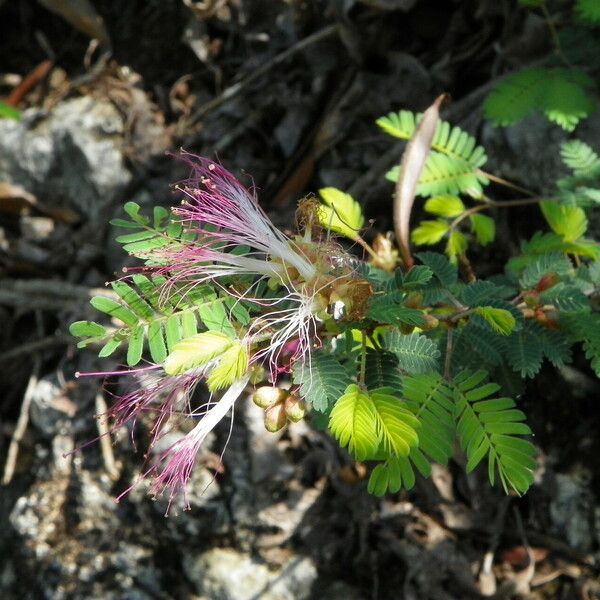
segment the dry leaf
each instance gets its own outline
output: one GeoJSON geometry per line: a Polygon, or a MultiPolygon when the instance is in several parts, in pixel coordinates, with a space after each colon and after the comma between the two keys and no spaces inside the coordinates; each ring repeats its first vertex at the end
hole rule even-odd
{"type": "Polygon", "coordinates": [[[395,188],[394,209],[394,225],[402,259],[406,267],[410,268],[414,263],[410,250],[409,240],[410,234],[410,217],[418,182],[428,156],[439,119],[439,111],[441,106],[448,97],[448,94],[441,94],[425,112],[405,150],[400,165],[400,174],[395,188]]]}
{"type": "Polygon", "coordinates": [[[81,32],[97,40],[104,46],[110,46],[110,39],[102,18],[97,12],[92,3],[88,0],[39,0],[40,3],[48,9],[58,14],[77,29],[81,32]]]}

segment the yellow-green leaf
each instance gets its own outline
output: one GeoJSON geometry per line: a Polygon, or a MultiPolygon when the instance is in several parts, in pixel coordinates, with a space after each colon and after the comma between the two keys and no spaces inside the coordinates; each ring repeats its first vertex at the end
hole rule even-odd
{"type": "Polygon", "coordinates": [[[446,221],[438,220],[432,221],[427,220],[423,221],[412,231],[411,238],[413,242],[418,245],[432,245],[439,242],[449,230],[449,225],[446,221]]]}
{"type": "Polygon", "coordinates": [[[392,455],[408,456],[411,447],[418,445],[419,439],[415,428],[419,427],[420,423],[413,413],[403,406],[401,400],[387,393],[383,390],[374,390],[369,394],[377,415],[377,424],[378,436],[382,442],[384,449],[392,455]]]}
{"type": "Polygon", "coordinates": [[[484,318],[487,323],[491,326],[494,331],[501,335],[508,335],[513,331],[516,324],[516,321],[513,315],[507,310],[488,306],[476,308],[474,312],[484,318]]]}
{"type": "Polygon", "coordinates": [[[207,378],[207,385],[210,391],[213,392],[228,386],[245,374],[248,368],[249,360],[247,349],[244,344],[239,341],[233,341],[231,346],[222,354],[217,365],[211,370],[207,378]]]}
{"type": "Polygon", "coordinates": [[[466,209],[462,201],[458,196],[450,195],[441,195],[428,199],[424,206],[425,210],[430,213],[439,216],[450,218],[457,217],[466,209]]]}
{"type": "Polygon", "coordinates": [[[166,359],[164,365],[165,372],[170,375],[176,375],[181,374],[188,370],[202,366],[208,363],[224,353],[236,342],[224,333],[213,331],[208,331],[184,339],[175,344],[172,350],[166,359]]]}
{"type": "Polygon", "coordinates": [[[470,216],[471,228],[472,232],[474,233],[478,243],[484,246],[494,241],[496,233],[496,228],[495,221],[489,216],[478,214],[474,214],[470,216]]]}
{"type": "Polygon", "coordinates": [[[466,252],[467,246],[467,240],[465,236],[461,232],[457,231],[453,231],[448,238],[448,242],[446,248],[446,252],[451,262],[457,263],[456,262],[457,257],[462,255],[466,252]]]}
{"type": "Polygon", "coordinates": [[[330,414],[329,427],[330,431],[338,440],[342,447],[348,447],[349,452],[353,454],[358,460],[365,460],[376,453],[379,445],[379,437],[377,429],[377,416],[374,405],[368,394],[362,392],[356,384],[350,384],[346,389],[343,395],[337,400],[330,414]]]}
{"type": "Polygon", "coordinates": [[[356,241],[359,232],[364,224],[364,217],[360,205],[348,194],[336,188],[329,187],[319,190],[319,194],[324,204],[320,205],[318,214],[321,225],[328,229],[356,241]]]}
{"type": "Polygon", "coordinates": [[[545,201],[540,203],[540,207],[545,218],[552,230],[563,237],[564,241],[569,242],[574,242],[583,236],[587,230],[588,222],[584,210],[579,207],[571,205],[567,205],[552,201],[545,201]]]}

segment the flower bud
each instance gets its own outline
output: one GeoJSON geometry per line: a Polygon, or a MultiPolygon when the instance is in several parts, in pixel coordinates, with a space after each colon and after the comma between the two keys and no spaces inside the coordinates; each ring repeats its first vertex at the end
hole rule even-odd
{"type": "Polygon", "coordinates": [[[284,409],[286,413],[288,419],[293,422],[298,422],[304,418],[308,411],[307,405],[304,400],[293,395],[291,395],[286,398],[284,405],[284,409]]]}
{"type": "Polygon", "coordinates": [[[540,279],[535,288],[535,291],[540,292],[546,291],[557,284],[560,280],[560,276],[555,272],[551,272],[546,274],[540,279]]]}
{"type": "Polygon", "coordinates": [[[266,409],[275,405],[282,403],[289,394],[287,390],[272,386],[262,386],[255,391],[252,398],[254,403],[261,408],[266,409]]]}
{"type": "Polygon", "coordinates": [[[277,403],[265,410],[264,419],[264,424],[267,431],[274,433],[282,429],[287,424],[287,414],[283,403],[277,403]]]}
{"type": "Polygon", "coordinates": [[[422,316],[425,322],[425,323],[419,327],[424,331],[428,331],[437,328],[439,324],[439,320],[432,315],[428,314],[423,314],[422,316]]]}

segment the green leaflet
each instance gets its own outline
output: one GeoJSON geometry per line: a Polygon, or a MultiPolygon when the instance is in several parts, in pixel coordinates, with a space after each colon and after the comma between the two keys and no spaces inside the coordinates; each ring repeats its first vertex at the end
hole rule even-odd
{"type": "MultiPolygon", "coordinates": [[[[380,388],[391,388],[399,397],[402,393],[402,384],[401,375],[398,358],[395,354],[385,351],[376,351],[371,349],[367,349],[365,375],[365,384],[369,390],[380,388]]],[[[359,363],[361,359],[360,355],[357,359],[359,363]]]]}
{"type": "MultiPolygon", "coordinates": [[[[432,150],[444,154],[458,161],[459,160],[469,165],[470,169],[474,170],[484,165],[487,159],[484,149],[476,144],[475,139],[463,130],[444,121],[439,121],[432,142],[432,150]]],[[[377,125],[387,133],[401,139],[408,140],[412,138],[422,115],[403,110],[396,113],[392,112],[376,121],[377,125]]]]}
{"type": "Polygon", "coordinates": [[[300,394],[306,401],[310,403],[315,411],[326,412],[341,395],[351,381],[350,377],[344,368],[335,357],[325,352],[313,352],[309,361],[304,362],[298,361],[293,365],[293,382],[300,386],[300,394]]]}
{"type": "MultiPolygon", "coordinates": [[[[71,329],[72,334],[83,339],[79,343],[80,347],[95,343],[104,343],[99,356],[104,357],[112,354],[126,341],[128,346],[127,357],[128,365],[135,366],[141,360],[146,344],[153,362],[161,365],[178,342],[197,333],[199,324],[207,329],[226,333],[232,339],[237,335],[231,320],[244,326],[249,323],[250,317],[242,302],[227,296],[219,298],[207,285],[199,285],[181,295],[176,287],[170,288],[168,297],[164,297],[164,278],[159,277],[151,278],[136,273],[128,283],[122,280],[111,283],[113,290],[118,294],[119,300],[98,295],[89,302],[98,310],[118,320],[121,324],[115,329],[108,329],[94,322],[76,322],[71,329]]],[[[159,220],[165,216],[159,211],[154,217],[159,220]]],[[[134,215],[138,214],[132,209],[134,215]]]]}
{"type": "Polygon", "coordinates": [[[342,447],[347,447],[350,453],[358,460],[364,460],[376,453],[379,443],[379,433],[377,429],[377,414],[371,398],[355,384],[350,384],[335,404],[331,412],[329,422],[329,428],[332,434],[338,441],[342,447]]]}
{"type": "Polygon", "coordinates": [[[579,140],[570,140],[561,144],[561,157],[565,165],[572,169],[575,175],[583,177],[598,176],[600,173],[600,158],[594,150],[587,144],[579,140]]]}
{"type": "Polygon", "coordinates": [[[600,4],[595,0],[576,0],[575,11],[579,18],[585,22],[594,25],[600,24],[600,4]]]}
{"type": "Polygon", "coordinates": [[[488,375],[485,371],[473,372],[463,371],[452,380],[457,432],[460,443],[467,456],[467,471],[472,471],[487,456],[489,482],[494,485],[497,475],[504,489],[512,488],[519,494],[524,494],[533,482],[533,471],[536,466],[535,457],[535,447],[528,441],[519,436],[531,434],[529,427],[523,423],[525,416],[520,410],[516,409],[514,401],[509,398],[498,398],[494,395],[499,389],[498,384],[484,383],[488,375]]]}
{"type": "Polygon", "coordinates": [[[518,121],[534,110],[541,110],[547,118],[569,131],[573,130],[581,118],[587,117],[595,108],[595,104],[587,91],[594,83],[582,70],[560,68],[552,69],[534,68],[523,70],[508,77],[493,90],[486,100],[484,106],[485,117],[495,125],[507,126],[518,121]]]}
{"type": "Polygon", "coordinates": [[[516,320],[509,310],[488,306],[480,306],[475,309],[475,313],[481,316],[492,328],[497,334],[505,336],[510,334],[515,328],[516,324],[516,320]]]}
{"type": "Polygon", "coordinates": [[[561,203],[549,201],[540,202],[540,207],[546,220],[554,232],[561,236],[565,242],[574,242],[583,236],[587,229],[588,223],[587,218],[583,209],[577,206],[567,205],[561,203]]]}
{"type": "Polygon", "coordinates": [[[340,234],[352,240],[356,240],[359,233],[364,224],[364,218],[360,205],[350,195],[332,187],[319,189],[319,193],[324,204],[319,207],[318,216],[320,223],[325,228],[340,234]]]}
{"type": "Polygon", "coordinates": [[[399,366],[404,372],[416,374],[432,372],[438,368],[440,353],[436,343],[424,335],[413,333],[409,335],[403,335],[398,330],[394,330],[385,333],[383,337],[383,343],[388,350],[395,354],[399,362],[399,366]]]}
{"type": "Polygon", "coordinates": [[[430,252],[421,252],[415,254],[415,257],[431,270],[443,286],[450,286],[457,282],[458,274],[456,267],[450,263],[446,257],[438,253],[430,252]]]}

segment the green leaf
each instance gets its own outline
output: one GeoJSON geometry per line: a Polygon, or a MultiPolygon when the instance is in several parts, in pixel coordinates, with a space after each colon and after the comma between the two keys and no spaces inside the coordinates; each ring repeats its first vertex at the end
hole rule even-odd
{"type": "Polygon", "coordinates": [[[443,196],[436,196],[427,200],[424,206],[425,211],[438,216],[449,218],[453,218],[458,216],[466,209],[462,201],[459,197],[451,195],[445,195],[443,196]]]}
{"type": "Polygon", "coordinates": [[[389,484],[389,470],[386,464],[378,464],[373,470],[370,475],[367,488],[369,493],[379,497],[383,496],[387,492],[389,484]]]}
{"type": "Polygon", "coordinates": [[[178,375],[195,368],[203,366],[222,355],[237,342],[225,334],[215,331],[207,331],[182,340],[175,344],[173,348],[170,352],[164,364],[164,369],[167,374],[172,375],[178,375]]]}
{"type": "Polygon", "coordinates": [[[567,285],[562,281],[551,288],[543,292],[540,296],[540,300],[545,303],[552,304],[558,309],[562,311],[573,312],[586,312],[590,310],[590,305],[589,300],[579,287],[572,285],[567,285]]]}
{"type": "Polygon", "coordinates": [[[594,25],[600,24],[600,5],[597,0],[576,0],[575,11],[579,18],[585,22],[594,25]]]}
{"type": "Polygon", "coordinates": [[[468,307],[485,306],[488,301],[493,300],[505,299],[507,297],[512,295],[512,290],[506,286],[499,286],[488,280],[478,280],[467,285],[462,291],[460,297],[462,302],[468,307]]]}
{"type": "Polygon", "coordinates": [[[495,483],[496,472],[506,493],[510,487],[519,494],[523,494],[533,482],[533,471],[537,465],[534,459],[535,448],[531,443],[515,436],[531,434],[529,427],[523,423],[525,416],[521,411],[516,409],[514,401],[509,398],[496,398],[492,396],[501,388],[497,384],[483,383],[487,375],[484,370],[476,373],[462,372],[454,378],[454,393],[456,428],[461,446],[467,456],[467,472],[472,471],[486,456],[488,460],[488,471],[491,485],[495,483]]]}
{"type": "Polygon", "coordinates": [[[203,304],[198,307],[198,313],[201,320],[206,327],[210,330],[226,333],[233,338],[236,335],[235,330],[230,321],[230,318],[227,310],[223,303],[223,299],[213,301],[203,304]]]}
{"type": "Polygon", "coordinates": [[[95,296],[90,300],[90,304],[99,311],[107,314],[122,321],[124,323],[131,326],[136,326],[138,323],[138,317],[129,309],[113,299],[102,296],[95,296]]]}
{"type": "Polygon", "coordinates": [[[348,447],[349,452],[358,460],[364,460],[376,453],[379,445],[378,416],[374,404],[369,395],[361,391],[357,384],[350,384],[335,404],[331,412],[329,422],[329,428],[332,434],[339,442],[342,447],[348,447]]]}
{"type": "MultiPolygon", "coordinates": [[[[480,198],[483,192],[483,187],[489,183],[488,179],[478,170],[474,170],[470,164],[462,160],[437,152],[431,151],[428,157],[419,180],[416,193],[422,197],[445,195],[467,194],[474,198],[480,198]]],[[[399,176],[399,167],[394,167],[386,174],[386,178],[395,183],[399,176]]]]}
{"type": "Polygon", "coordinates": [[[214,392],[231,385],[245,374],[249,365],[249,358],[247,350],[245,346],[242,342],[235,340],[227,350],[220,355],[218,363],[210,371],[207,378],[207,386],[210,392],[214,392]]]}
{"type": "Polygon", "coordinates": [[[462,232],[454,230],[450,235],[446,247],[446,252],[452,262],[456,263],[457,258],[464,255],[467,249],[468,243],[466,237],[462,232]]]}
{"type": "Polygon", "coordinates": [[[478,243],[484,246],[494,241],[496,233],[495,221],[489,216],[478,214],[474,214],[469,217],[471,225],[471,230],[474,234],[478,243]]]}
{"type": "Polygon", "coordinates": [[[136,202],[130,201],[124,205],[123,209],[132,220],[140,225],[148,225],[150,221],[149,218],[140,214],[140,207],[136,202]]]}
{"type": "Polygon", "coordinates": [[[600,157],[592,149],[589,145],[579,140],[569,140],[561,144],[561,157],[565,165],[572,169],[576,176],[597,176],[600,169],[600,157]]]}
{"type": "Polygon", "coordinates": [[[516,323],[515,317],[507,310],[499,308],[495,308],[490,306],[484,306],[475,308],[475,313],[481,316],[492,328],[498,334],[506,336],[510,334],[515,329],[516,323]]]}
{"type": "Polygon", "coordinates": [[[309,361],[304,362],[298,361],[293,366],[293,383],[300,386],[300,396],[312,405],[313,409],[319,412],[325,412],[342,394],[351,381],[350,377],[337,359],[328,353],[322,351],[312,353],[309,361]]]}
{"type": "Polygon", "coordinates": [[[113,289],[137,316],[143,319],[149,320],[154,318],[155,314],[152,308],[132,287],[121,281],[115,281],[110,284],[113,289]]]}
{"type": "Polygon", "coordinates": [[[164,341],[162,324],[158,321],[154,321],[148,327],[148,343],[152,359],[157,364],[162,364],[165,360],[167,356],[167,349],[164,341]]]}
{"type": "Polygon", "coordinates": [[[424,314],[421,310],[410,308],[396,302],[394,298],[390,296],[375,296],[369,301],[367,316],[371,319],[380,323],[386,323],[394,325],[399,325],[403,324],[415,326],[421,326],[425,324],[424,314]]]}
{"type": "Polygon", "coordinates": [[[420,427],[420,422],[403,404],[399,399],[390,394],[385,390],[373,390],[369,395],[376,413],[376,424],[378,436],[386,452],[392,455],[407,457],[412,446],[418,446],[419,438],[416,429],[420,427]]]}
{"type": "Polygon", "coordinates": [[[529,323],[527,326],[518,331],[514,331],[511,335],[507,337],[507,354],[509,363],[514,370],[521,373],[522,377],[533,377],[540,369],[543,358],[543,351],[542,344],[529,323]]]}
{"type": "Polygon", "coordinates": [[[561,326],[573,341],[582,342],[586,357],[590,362],[592,368],[598,377],[600,377],[600,314],[596,313],[586,314],[574,314],[570,315],[562,314],[560,320],[561,326]]]}
{"type": "MultiPolygon", "coordinates": [[[[487,159],[484,148],[476,144],[475,138],[458,127],[451,126],[448,122],[439,120],[432,142],[432,149],[437,153],[445,154],[458,162],[466,163],[471,171],[483,166],[487,159]]],[[[377,125],[387,133],[391,135],[408,141],[414,136],[418,123],[423,116],[404,110],[396,113],[392,112],[376,121],[377,125]]]]}
{"type": "Polygon", "coordinates": [[[21,112],[17,109],[10,105],[0,100],[0,119],[4,119],[21,120],[21,112]]]}
{"type": "Polygon", "coordinates": [[[318,217],[322,226],[328,229],[356,241],[360,230],[364,224],[364,217],[360,205],[350,195],[332,187],[319,189],[319,194],[324,203],[319,208],[318,217]]]}
{"type": "Polygon", "coordinates": [[[448,387],[439,373],[431,373],[426,375],[416,375],[403,377],[404,398],[407,408],[413,413],[420,423],[419,436],[419,454],[412,448],[409,457],[414,462],[421,473],[427,476],[429,468],[427,461],[420,453],[421,450],[433,460],[441,464],[446,464],[453,454],[454,428],[454,409],[453,392],[448,387]]]}
{"type": "Polygon", "coordinates": [[[367,352],[365,366],[365,382],[368,389],[387,388],[393,389],[399,396],[402,392],[402,383],[401,379],[398,359],[393,353],[384,351],[375,351],[369,348],[367,352]]]}
{"type": "Polygon", "coordinates": [[[456,283],[458,278],[458,273],[456,267],[450,263],[446,257],[438,253],[428,252],[415,253],[416,258],[422,262],[425,266],[429,267],[439,281],[445,286],[450,286],[456,283]]]}
{"type": "Polygon", "coordinates": [[[524,270],[521,276],[520,281],[523,288],[528,289],[535,287],[542,277],[549,273],[556,273],[561,277],[569,275],[573,270],[571,263],[568,258],[564,254],[557,252],[547,252],[534,258],[524,270]]]}
{"type": "Polygon", "coordinates": [[[588,222],[584,210],[579,207],[552,201],[545,201],[540,203],[540,207],[546,220],[554,232],[563,237],[566,242],[574,242],[583,236],[587,229],[588,222]]]}
{"type": "Polygon", "coordinates": [[[77,321],[70,324],[69,331],[74,337],[103,337],[106,333],[106,329],[101,325],[92,321],[77,321]]]}
{"type": "Polygon", "coordinates": [[[445,221],[440,220],[430,221],[422,221],[411,233],[412,242],[418,245],[429,245],[438,243],[446,234],[449,229],[449,224],[445,221]]]}
{"type": "Polygon", "coordinates": [[[396,280],[399,288],[409,290],[421,287],[429,282],[433,276],[433,272],[429,267],[422,265],[415,265],[406,273],[404,275],[400,269],[395,272],[397,276],[396,280]]]}
{"type": "Polygon", "coordinates": [[[383,342],[386,348],[395,354],[398,359],[400,368],[405,372],[414,374],[434,372],[438,367],[440,353],[436,343],[422,334],[414,333],[405,336],[398,331],[390,331],[383,334],[383,342]]]}
{"type": "Polygon", "coordinates": [[[593,82],[582,70],[561,68],[551,69],[535,68],[521,71],[508,77],[493,90],[484,103],[484,116],[495,125],[507,126],[518,121],[534,110],[542,110],[547,118],[569,131],[573,130],[581,118],[587,117],[595,108],[594,102],[585,89],[593,86],[593,82]]]}
{"type": "Polygon", "coordinates": [[[127,354],[127,364],[130,366],[135,366],[140,362],[143,351],[145,331],[143,325],[138,325],[134,327],[129,339],[129,342],[127,354]]]}
{"type": "Polygon", "coordinates": [[[108,341],[103,347],[100,351],[98,355],[101,358],[107,357],[111,355],[121,346],[122,340],[114,338],[108,341]]]}

